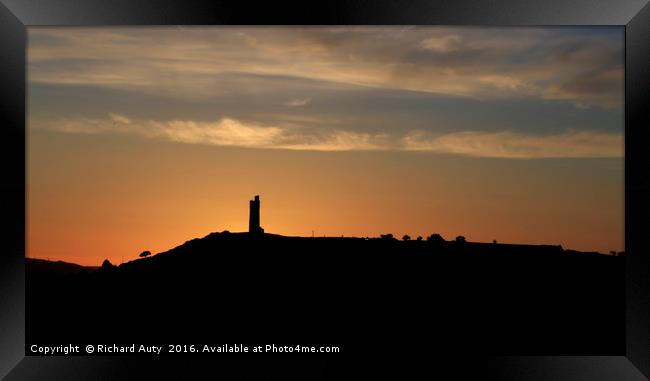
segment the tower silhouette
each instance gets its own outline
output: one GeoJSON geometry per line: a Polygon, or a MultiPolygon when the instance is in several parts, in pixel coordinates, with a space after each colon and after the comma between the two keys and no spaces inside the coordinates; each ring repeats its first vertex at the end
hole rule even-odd
{"type": "Polygon", "coordinates": [[[250,206],[249,229],[249,234],[260,234],[264,233],[264,229],[260,225],[260,202],[259,195],[255,195],[254,200],[250,200],[250,206]]]}

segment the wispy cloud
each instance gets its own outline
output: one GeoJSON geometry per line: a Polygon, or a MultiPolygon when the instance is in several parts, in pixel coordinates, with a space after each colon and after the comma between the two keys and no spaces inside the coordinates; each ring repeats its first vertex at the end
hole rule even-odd
{"type": "Polygon", "coordinates": [[[43,127],[53,130],[68,133],[104,134],[108,133],[137,135],[148,138],[182,143],[252,148],[318,151],[366,151],[377,150],[412,151],[482,157],[520,159],[549,158],[580,158],[623,157],[623,136],[619,134],[572,130],[559,134],[541,136],[504,131],[498,132],[458,132],[436,135],[423,131],[412,131],[402,136],[385,133],[364,133],[342,130],[333,130],[325,133],[293,126],[268,126],[245,122],[230,118],[223,118],[214,122],[204,122],[185,120],[156,121],[152,120],[134,120],[123,115],[112,113],[105,119],[93,119],[83,118],[58,120],[43,127]]]}
{"type": "Polygon", "coordinates": [[[306,105],[311,102],[311,98],[304,98],[302,99],[293,99],[284,103],[286,106],[293,107],[298,107],[306,105]]]}
{"type": "MultiPolygon", "coordinates": [[[[621,33],[590,33],[589,29],[535,28],[457,28],[435,27],[402,28],[392,27],[324,28],[181,28],[133,29],[127,28],[93,29],[29,28],[29,81],[36,83],[101,86],[182,97],[195,96],[205,97],[224,96],[211,78],[216,75],[233,72],[252,74],[294,77],[377,88],[409,90],[482,99],[519,99],[523,97],[572,103],[577,106],[620,109],[622,104],[623,43],[621,33]]],[[[288,100],[287,106],[302,106],[304,99],[288,100]]]]}
{"type": "Polygon", "coordinates": [[[378,134],[360,133],[349,131],[339,130],[335,130],[327,134],[321,135],[303,135],[292,137],[293,143],[281,144],[273,148],[295,150],[324,151],[359,151],[386,150],[390,149],[388,137],[386,134],[378,134]]]}
{"type": "Polygon", "coordinates": [[[143,120],[133,121],[129,118],[122,115],[111,113],[107,119],[94,119],[86,118],[64,119],[51,123],[46,127],[52,130],[69,133],[101,134],[105,133],[138,135],[148,138],[159,139],[182,143],[259,148],[272,147],[283,142],[286,133],[283,128],[244,123],[230,118],[224,118],[215,122],[200,122],[184,120],[157,121],[153,120],[143,120]]]}
{"type": "Polygon", "coordinates": [[[114,113],[109,113],[109,118],[115,123],[124,124],[126,125],[131,124],[131,119],[128,118],[122,115],[114,113]]]}
{"type": "Polygon", "coordinates": [[[414,131],[402,139],[403,143],[403,148],[407,150],[446,153],[480,157],[510,158],[515,159],[544,158],[622,157],[624,151],[623,146],[623,138],[622,134],[602,133],[587,131],[570,131],[560,134],[541,136],[519,134],[507,131],[487,133],[470,131],[447,134],[433,138],[430,134],[420,131],[414,131]]]}

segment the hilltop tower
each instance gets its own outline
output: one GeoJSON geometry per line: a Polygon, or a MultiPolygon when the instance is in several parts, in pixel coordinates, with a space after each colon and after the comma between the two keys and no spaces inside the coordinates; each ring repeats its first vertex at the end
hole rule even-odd
{"type": "Polygon", "coordinates": [[[254,200],[250,200],[250,206],[249,229],[249,234],[260,234],[264,233],[264,229],[260,225],[260,202],[259,195],[255,195],[254,200]]]}

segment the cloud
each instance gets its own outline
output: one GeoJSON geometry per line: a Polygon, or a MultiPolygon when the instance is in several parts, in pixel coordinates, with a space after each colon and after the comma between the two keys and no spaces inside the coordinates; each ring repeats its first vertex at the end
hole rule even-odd
{"type": "Polygon", "coordinates": [[[611,68],[607,70],[596,70],[592,72],[587,72],[581,75],[563,82],[549,86],[543,93],[543,98],[553,100],[572,100],[579,108],[587,108],[593,104],[599,104],[611,109],[621,109],[623,105],[623,97],[614,97],[608,96],[608,90],[614,89],[618,88],[621,95],[624,90],[623,76],[623,71],[616,68],[611,68]]]}
{"type": "MultiPolygon", "coordinates": [[[[29,28],[29,82],[68,85],[91,85],[179,97],[223,97],[228,95],[215,80],[215,76],[236,73],[309,79],[338,84],[405,90],[484,99],[515,99],[528,98],[566,102],[583,107],[620,108],[622,104],[623,40],[619,30],[596,28],[555,28],[345,27],[283,28],[279,27],[211,28],[73,28],[29,28]]],[[[298,107],[303,98],[288,101],[298,107]]],[[[282,87],[277,87],[278,96],[282,96],[282,87]]]]}
{"type": "Polygon", "coordinates": [[[131,119],[128,118],[122,115],[117,114],[113,113],[109,113],[109,117],[113,122],[121,124],[131,124],[131,119]]]}
{"type": "Polygon", "coordinates": [[[176,120],[168,122],[148,122],[151,137],[162,138],[177,142],[197,144],[248,147],[252,148],[257,147],[263,148],[273,146],[283,139],[284,130],[280,128],[271,126],[262,126],[251,124],[246,124],[230,118],[224,118],[215,123],[176,120]]]}
{"type": "Polygon", "coordinates": [[[157,121],[153,120],[133,120],[123,115],[110,113],[107,119],[80,118],[59,120],[46,125],[46,129],[67,133],[96,134],[124,134],[135,135],[147,138],[190,144],[197,144],[254,148],[325,151],[341,151],[386,149],[378,142],[386,136],[336,130],[326,133],[313,132],[308,134],[293,126],[265,126],[225,117],[215,122],[205,122],[186,120],[157,121]]]}
{"type": "Polygon", "coordinates": [[[292,143],[279,145],[275,148],[294,150],[327,151],[357,151],[386,150],[390,148],[387,144],[388,138],[387,134],[380,134],[358,133],[350,131],[336,130],[323,136],[301,136],[292,143]]]}
{"type": "Polygon", "coordinates": [[[136,135],[148,138],[182,143],[252,148],[318,151],[372,151],[383,150],[425,152],[480,157],[519,159],[550,158],[594,158],[623,156],[623,136],[619,134],[572,130],[552,135],[537,135],[514,133],[510,131],[492,132],[481,132],[469,131],[449,133],[436,136],[429,132],[414,130],[401,136],[384,133],[362,133],[344,130],[333,130],[326,133],[293,126],[268,126],[245,122],[230,118],[223,118],[214,122],[205,122],[186,120],[157,121],[153,120],[133,120],[123,115],[111,113],[106,119],[93,119],[83,118],[58,120],[45,127],[53,130],[68,133],[106,134],[111,133],[136,135]]]}
{"type": "Polygon", "coordinates": [[[292,107],[296,107],[303,106],[311,102],[311,98],[304,98],[302,99],[294,99],[284,103],[287,106],[292,107]]]}
{"type": "Polygon", "coordinates": [[[244,123],[230,118],[224,118],[214,122],[200,122],[181,120],[160,121],[148,120],[141,120],[135,121],[123,115],[110,113],[108,119],[94,119],[88,118],[62,119],[47,125],[47,129],[68,133],[99,134],[105,133],[138,135],[143,137],[184,143],[228,146],[251,147],[269,147],[282,142],[284,130],[278,127],[257,125],[244,123]]]}
{"type": "Polygon", "coordinates": [[[462,47],[460,46],[461,38],[457,35],[446,35],[448,36],[437,37],[433,37],[427,38],[421,41],[422,48],[436,52],[442,53],[446,53],[452,51],[460,49],[462,47]]]}
{"type": "Polygon", "coordinates": [[[452,133],[432,138],[429,133],[414,131],[403,138],[403,148],[407,150],[455,154],[470,156],[519,159],[544,158],[587,158],[610,157],[622,157],[624,152],[622,134],[600,133],[589,131],[570,131],[560,134],[539,136],[513,133],[509,131],[493,132],[475,132],[471,131],[452,133]]]}

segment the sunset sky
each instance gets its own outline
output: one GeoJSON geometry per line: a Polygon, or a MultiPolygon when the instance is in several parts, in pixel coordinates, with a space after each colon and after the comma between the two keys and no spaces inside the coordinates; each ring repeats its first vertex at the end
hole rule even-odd
{"type": "Polygon", "coordinates": [[[565,248],[605,252],[624,250],[623,27],[530,28],[368,27],[209,27],[60,28],[32,27],[28,29],[27,256],[98,266],[105,257],[115,264],[136,258],[144,249],[157,253],[214,231],[247,231],[249,198],[261,195],[261,223],[267,232],[287,235],[376,236],[386,233],[416,237],[439,233],[447,240],[463,234],[469,241],[560,244],[565,248]]]}

